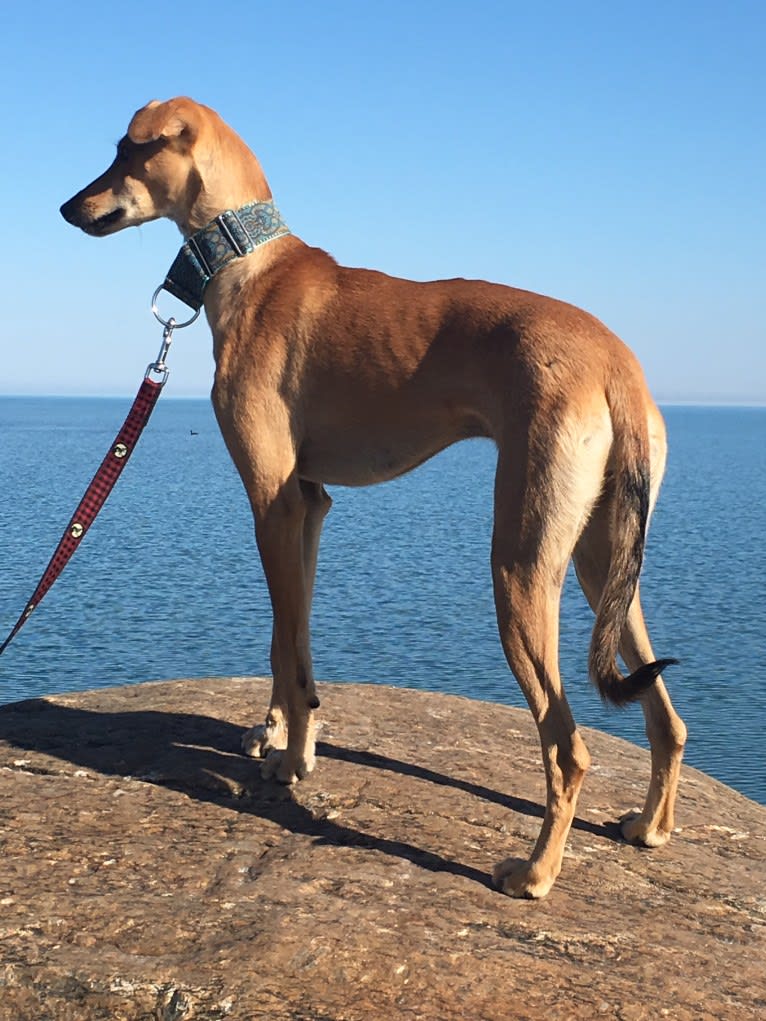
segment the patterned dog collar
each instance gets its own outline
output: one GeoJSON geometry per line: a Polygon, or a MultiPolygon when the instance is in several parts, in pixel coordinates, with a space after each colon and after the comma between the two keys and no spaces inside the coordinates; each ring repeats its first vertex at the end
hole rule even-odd
{"type": "Polygon", "coordinates": [[[249,254],[257,247],[274,239],[291,233],[270,199],[265,202],[254,202],[234,210],[226,210],[201,229],[190,236],[181,248],[164,281],[162,287],[196,311],[201,307],[206,286],[216,273],[231,261],[249,254]]]}

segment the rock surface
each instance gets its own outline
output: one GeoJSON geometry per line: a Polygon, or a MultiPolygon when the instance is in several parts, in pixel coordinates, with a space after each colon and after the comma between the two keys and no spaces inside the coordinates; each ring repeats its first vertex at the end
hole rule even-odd
{"type": "Polygon", "coordinates": [[[692,769],[684,769],[677,816],[682,830],[662,849],[646,852],[620,843],[614,819],[641,801],[648,778],[648,754],[630,744],[585,729],[594,764],[584,787],[562,874],[544,902],[514,901],[491,890],[491,865],[508,854],[528,854],[541,821],[544,785],[536,733],[527,713],[459,698],[365,685],[323,685],[318,770],[292,792],[260,781],[257,763],[238,755],[239,733],[260,717],[269,697],[267,681],[241,678],[147,684],[19,703],[0,708],[0,1018],[4,1021],[267,1019],[271,1021],[479,1021],[585,1019],[715,1021],[766,1017],[766,809],[692,769]]]}

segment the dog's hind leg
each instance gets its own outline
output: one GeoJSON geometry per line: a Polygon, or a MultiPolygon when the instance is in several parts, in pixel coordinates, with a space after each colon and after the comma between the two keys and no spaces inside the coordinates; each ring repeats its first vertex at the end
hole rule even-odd
{"type": "MultiPolygon", "coordinates": [[[[278,663],[278,647],[275,628],[273,629],[271,648],[272,675],[274,679],[270,706],[264,723],[255,726],[246,731],[242,738],[242,751],[253,758],[265,758],[271,751],[284,749],[287,744],[287,709],[286,696],[280,679],[283,675],[278,663]]],[[[303,550],[304,584],[307,603],[307,614],[310,616],[321,532],[324,520],[333,502],[322,485],[301,480],[300,485],[305,504],[305,517],[303,527],[303,550]]],[[[319,704],[313,677],[307,677],[306,699],[312,708],[317,708],[319,704]]]]}
{"type": "Polygon", "coordinates": [[[559,596],[555,581],[536,565],[530,569],[517,558],[498,548],[494,564],[495,589],[498,606],[498,621],[508,662],[526,698],[538,728],[546,777],[547,793],[544,821],[530,859],[508,858],[497,865],[493,873],[494,882],[504,892],[513,896],[539,898],[548,893],[560,871],[567,837],[574,815],[578,794],[590,761],[588,750],[577,730],[560,681],[557,658],[559,596]]]}
{"type": "MultiPolygon", "coordinates": [[[[687,733],[685,725],[674,709],[662,679],[658,679],[641,700],[651,752],[651,779],[643,810],[639,813],[632,812],[621,819],[622,834],[627,841],[649,847],[657,847],[667,842],[674,830],[674,812],[682,759],[687,733]]],[[[621,654],[631,672],[637,670],[640,666],[655,659],[646,628],[637,592],[629,613],[620,646],[621,654]]]]}
{"type": "MultiPolygon", "coordinates": [[[[674,827],[674,807],[687,728],[674,709],[662,680],[659,676],[641,699],[651,751],[651,778],[645,805],[640,814],[632,813],[622,819],[622,832],[627,841],[650,847],[660,846],[668,840],[674,827]]],[[[597,610],[610,560],[609,497],[608,492],[593,515],[576,546],[573,559],[580,584],[592,609],[597,610]]],[[[634,671],[655,659],[641,609],[639,589],[637,589],[621,636],[620,653],[630,671],[634,671]]]]}
{"type": "Polygon", "coordinates": [[[566,567],[581,526],[596,495],[608,443],[608,436],[599,444],[596,440],[578,461],[559,443],[550,428],[538,441],[530,434],[530,451],[513,449],[506,455],[500,445],[495,497],[495,524],[492,553],[493,578],[499,630],[508,663],[523,691],[538,728],[547,783],[546,816],[530,859],[509,858],[494,868],[494,880],[503,892],[515,896],[535,898],[545,896],[560,872],[566,840],[574,815],[578,794],[591,759],[576,726],[559,675],[558,653],[560,596],[566,567]]]}

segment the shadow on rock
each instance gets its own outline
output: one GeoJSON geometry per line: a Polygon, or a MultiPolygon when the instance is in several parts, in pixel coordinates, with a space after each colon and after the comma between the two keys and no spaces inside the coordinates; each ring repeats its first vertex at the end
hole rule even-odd
{"type": "MultiPolygon", "coordinates": [[[[0,739],[20,751],[33,751],[108,776],[129,777],[173,790],[199,801],[267,819],[292,832],[308,836],[321,843],[373,850],[408,861],[429,871],[450,873],[492,888],[491,880],[484,872],[402,841],[364,832],[313,813],[290,789],[260,779],[258,763],[238,753],[242,728],[212,717],[184,713],[152,711],[96,712],[34,699],[0,707],[0,739]]],[[[542,805],[384,755],[321,742],[317,743],[319,757],[349,762],[376,770],[414,777],[441,786],[451,787],[525,815],[542,818],[545,810],[542,805]]],[[[617,824],[598,825],[576,818],[572,827],[602,838],[620,841],[617,824]]],[[[30,764],[33,770],[45,772],[45,763],[30,764]]]]}

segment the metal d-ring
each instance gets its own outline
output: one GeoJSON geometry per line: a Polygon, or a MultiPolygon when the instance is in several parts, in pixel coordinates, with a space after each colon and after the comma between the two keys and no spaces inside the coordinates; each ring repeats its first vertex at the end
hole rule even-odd
{"type": "Polygon", "coordinates": [[[172,316],[170,320],[165,320],[159,313],[157,305],[157,298],[159,294],[164,288],[164,283],[157,287],[152,297],[151,312],[164,328],[176,329],[185,327],[190,325],[197,319],[201,310],[199,307],[190,318],[183,322],[177,322],[172,316]]]}
{"type": "Polygon", "coordinates": [[[200,314],[200,308],[186,321],[178,323],[173,316],[166,320],[160,315],[156,304],[158,295],[165,288],[163,283],[155,291],[152,297],[151,310],[155,317],[163,327],[162,345],[156,361],[150,363],[146,370],[145,379],[149,379],[152,371],[161,377],[159,383],[161,387],[166,382],[169,372],[165,359],[171,345],[173,330],[191,325],[200,314]]]}

